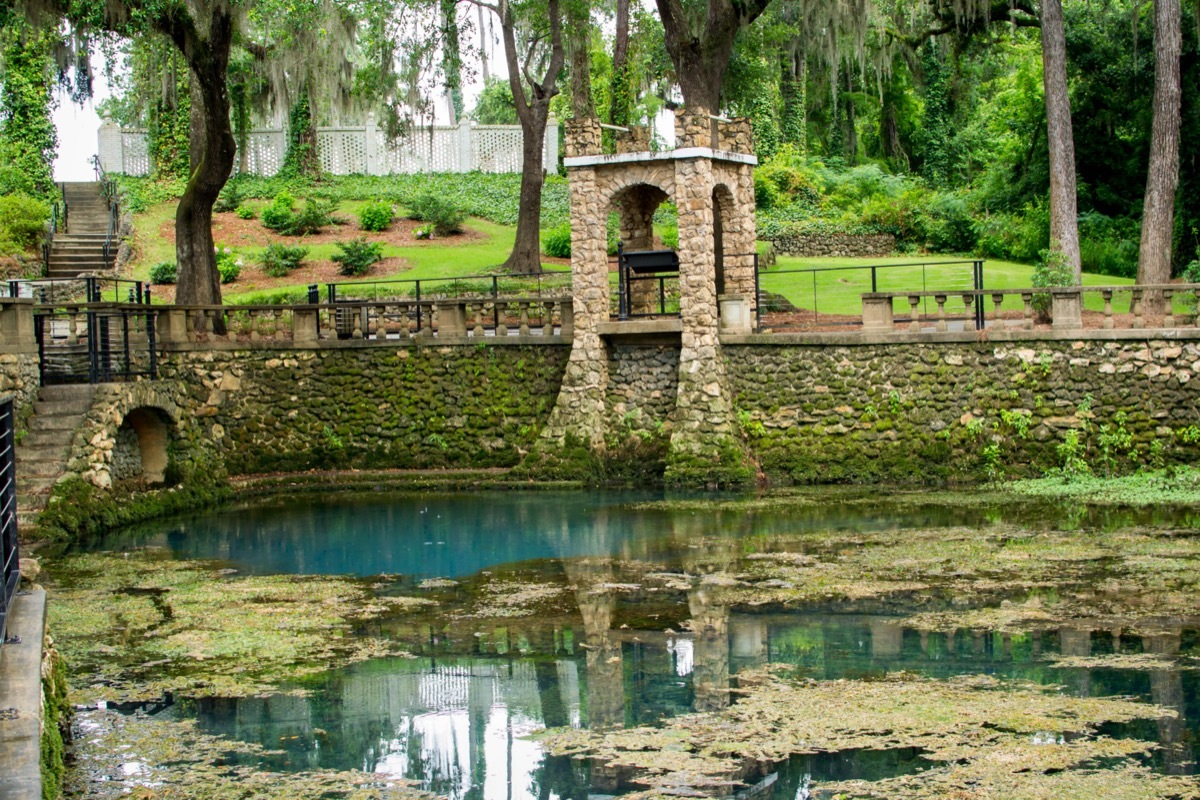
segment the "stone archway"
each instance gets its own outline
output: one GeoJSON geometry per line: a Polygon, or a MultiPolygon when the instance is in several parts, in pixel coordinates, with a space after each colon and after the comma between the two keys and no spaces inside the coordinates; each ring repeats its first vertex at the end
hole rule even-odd
{"type": "Polygon", "coordinates": [[[174,423],[164,411],[155,407],[141,406],[127,412],[117,430],[112,455],[111,474],[113,481],[132,480],[155,484],[164,482],[169,464],[169,444],[174,423]]]}

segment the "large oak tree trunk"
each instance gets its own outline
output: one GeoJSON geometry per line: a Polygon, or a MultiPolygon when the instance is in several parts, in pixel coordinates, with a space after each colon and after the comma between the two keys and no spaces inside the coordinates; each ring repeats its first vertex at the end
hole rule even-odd
{"type": "MultiPolygon", "coordinates": [[[[1180,60],[1182,41],[1180,0],[1154,0],[1155,85],[1150,153],[1143,213],[1137,282],[1151,285],[1170,281],[1175,203],[1179,177],[1181,107],[1180,60]]],[[[1161,307],[1162,297],[1161,292],[1155,292],[1145,300],[1154,308],[1161,307]]]]}
{"type": "Polygon", "coordinates": [[[1077,282],[1081,280],[1077,211],[1076,175],[1070,103],[1067,86],[1065,40],[1061,0],[1043,0],[1041,33],[1043,52],[1043,72],[1050,168],[1050,249],[1061,251],[1077,282]]]}
{"type": "Polygon", "coordinates": [[[687,107],[703,108],[715,113],[719,110],[721,89],[738,31],[742,26],[751,24],[770,5],[770,0],[708,0],[703,31],[692,31],[682,0],[656,0],[664,30],[666,48],[672,60],[687,107]]]}
{"type": "Polygon", "coordinates": [[[513,249],[503,266],[509,273],[524,274],[541,272],[539,231],[541,201],[544,182],[544,172],[542,160],[548,109],[548,105],[531,109],[531,116],[541,118],[532,120],[528,126],[522,119],[523,135],[523,156],[517,229],[513,249]]]}
{"type": "MultiPolygon", "coordinates": [[[[178,269],[176,300],[179,304],[217,305],[221,303],[220,277],[217,271],[211,225],[213,205],[231,173],[236,151],[230,116],[230,104],[226,79],[226,72],[233,32],[232,16],[227,6],[221,5],[213,12],[207,38],[202,38],[193,27],[181,25],[168,31],[188,60],[194,86],[198,87],[203,110],[203,147],[194,166],[176,214],[176,249],[178,269]]],[[[223,328],[223,321],[218,315],[217,324],[223,328]]]]}
{"type": "Polygon", "coordinates": [[[581,7],[573,4],[568,7],[567,17],[568,29],[569,68],[571,84],[571,98],[573,115],[577,118],[593,117],[596,113],[592,95],[590,79],[590,49],[591,25],[587,7],[581,7]]]}

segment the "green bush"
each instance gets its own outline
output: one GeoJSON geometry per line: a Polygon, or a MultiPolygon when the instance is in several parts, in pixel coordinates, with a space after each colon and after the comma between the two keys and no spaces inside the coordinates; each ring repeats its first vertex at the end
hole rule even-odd
{"type": "Polygon", "coordinates": [[[928,194],[920,222],[924,240],[930,250],[937,252],[967,253],[975,250],[977,238],[973,218],[969,210],[965,195],[961,193],[944,192],[928,194]]]}
{"type": "Polygon", "coordinates": [[[242,265],[241,261],[237,256],[230,248],[217,246],[216,249],[216,264],[222,284],[232,283],[239,277],[242,265]]]}
{"type": "MultiPolygon", "coordinates": [[[[1076,284],[1073,271],[1062,252],[1058,250],[1043,250],[1040,254],[1040,260],[1034,267],[1031,278],[1031,283],[1034,288],[1068,287],[1076,284]]],[[[1049,320],[1052,301],[1050,294],[1040,293],[1033,296],[1032,306],[1038,317],[1043,322],[1049,320]]]]}
{"type": "Polygon", "coordinates": [[[214,212],[228,212],[235,211],[242,203],[244,198],[241,180],[234,178],[226,183],[218,195],[213,207],[214,212]]]}
{"type": "Polygon", "coordinates": [[[390,204],[380,201],[367,204],[360,211],[358,216],[360,228],[367,231],[378,232],[387,230],[393,219],[393,211],[390,204]]]}
{"type": "Polygon", "coordinates": [[[175,284],[177,279],[177,265],[173,262],[161,262],[150,268],[149,277],[152,284],[165,285],[175,284]]]}
{"type": "Polygon", "coordinates": [[[270,244],[264,251],[260,257],[264,272],[271,277],[284,277],[297,268],[309,252],[308,248],[296,245],[276,244],[270,244]]]}
{"type": "Polygon", "coordinates": [[[322,228],[334,222],[333,213],[336,209],[336,202],[330,199],[313,197],[306,199],[303,209],[298,212],[293,209],[295,201],[290,192],[284,191],[276,195],[271,204],[262,211],[260,216],[263,226],[287,236],[301,236],[320,232],[322,228]]]}
{"type": "Polygon", "coordinates": [[[243,220],[251,220],[255,218],[257,214],[256,210],[251,206],[245,203],[238,206],[235,212],[238,217],[243,220]]]}
{"type": "Polygon", "coordinates": [[[460,232],[462,224],[466,217],[466,213],[462,209],[443,197],[433,192],[423,192],[415,197],[408,205],[410,219],[426,222],[432,224],[434,231],[437,235],[442,236],[460,232]]]}
{"type": "Polygon", "coordinates": [[[23,194],[0,196],[0,254],[24,252],[35,248],[41,241],[46,231],[46,223],[50,214],[49,206],[45,202],[23,194]]]}
{"type": "Polygon", "coordinates": [[[564,223],[544,231],[541,236],[543,253],[549,257],[567,258],[571,257],[571,229],[569,223],[564,223]]]}
{"type": "Polygon", "coordinates": [[[382,244],[368,242],[362,238],[345,242],[340,242],[336,245],[342,252],[332,255],[332,261],[339,263],[339,273],[345,276],[356,276],[365,274],[371,266],[382,258],[382,244]]]}
{"type": "Polygon", "coordinates": [[[678,226],[664,226],[661,230],[660,238],[662,238],[663,246],[669,249],[678,250],[679,238],[678,226]]]}

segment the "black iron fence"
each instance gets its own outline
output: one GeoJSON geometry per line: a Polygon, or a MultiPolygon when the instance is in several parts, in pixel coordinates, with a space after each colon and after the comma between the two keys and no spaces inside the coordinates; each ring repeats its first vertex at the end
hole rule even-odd
{"type": "Polygon", "coordinates": [[[12,398],[0,399],[0,580],[0,644],[7,636],[7,627],[9,612],[20,579],[19,562],[19,548],[17,532],[15,453],[15,420],[12,398]]]}
{"type": "Polygon", "coordinates": [[[485,274],[441,278],[340,282],[326,284],[327,302],[331,304],[352,301],[364,301],[375,302],[391,300],[431,301],[441,299],[513,296],[566,296],[570,294],[571,276],[570,271],[545,271],[541,273],[525,275],[485,274]]]}
{"type": "MultiPolygon", "coordinates": [[[[756,329],[768,324],[775,330],[791,327],[821,327],[859,324],[861,317],[860,296],[867,293],[896,292],[923,294],[921,313],[929,315],[933,292],[952,293],[959,291],[983,292],[984,288],[983,260],[956,260],[952,261],[920,261],[884,264],[756,271],[756,329]]],[[[975,306],[969,317],[957,316],[978,327],[984,325],[981,306],[975,306]]],[[[899,317],[896,322],[906,322],[907,318],[899,317]]]]}
{"type": "Polygon", "coordinates": [[[107,302],[137,304],[149,304],[151,300],[151,286],[141,281],[93,276],[84,276],[75,278],[16,279],[0,282],[0,297],[30,298],[43,305],[64,303],[107,302]]]}
{"type": "Polygon", "coordinates": [[[147,305],[109,304],[65,304],[57,306],[39,306],[34,315],[41,384],[97,383],[157,376],[156,333],[156,311],[147,305]]]}

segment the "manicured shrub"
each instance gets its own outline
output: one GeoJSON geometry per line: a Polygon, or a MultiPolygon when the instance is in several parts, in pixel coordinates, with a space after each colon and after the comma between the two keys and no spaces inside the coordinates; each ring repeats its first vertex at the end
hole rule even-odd
{"type": "Polygon", "coordinates": [[[256,210],[245,202],[237,207],[235,214],[242,220],[251,220],[255,218],[257,214],[256,210]]]}
{"type": "Polygon", "coordinates": [[[296,245],[272,244],[265,249],[260,258],[265,273],[271,277],[284,277],[299,266],[308,253],[308,248],[296,245]]]}
{"type": "Polygon", "coordinates": [[[244,196],[241,180],[236,179],[228,181],[220,192],[214,204],[213,209],[216,212],[228,212],[235,211],[242,203],[244,196]]]}
{"type": "Polygon", "coordinates": [[[263,226],[287,236],[300,236],[319,232],[324,227],[334,222],[333,213],[336,208],[336,202],[326,198],[307,198],[303,209],[298,212],[294,210],[295,200],[290,193],[283,191],[276,195],[271,204],[262,211],[260,216],[263,226]]]}
{"type": "Polygon", "coordinates": [[[14,253],[33,249],[40,243],[45,233],[50,211],[49,207],[45,202],[23,194],[0,196],[0,253],[14,253]]]}
{"type": "Polygon", "coordinates": [[[551,257],[566,258],[571,257],[571,229],[569,223],[564,223],[542,232],[541,237],[543,253],[551,257]]]}
{"type": "Polygon", "coordinates": [[[383,202],[374,202],[363,206],[358,215],[360,227],[365,231],[379,232],[387,230],[390,226],[393,218],[393,211],[390,204],[383,202]]]}
{"type": "Polygon", "coordinates": [[[409,209],[409,218],[432,224],[435,235],[443,236],[460,232],[462,224],[466,217],[466,213],[460,208],[441,196],[432,192],[423,192],[415,197],[408,205],[409,209]]]}
{"type": "Polygon", "coordinates": [[[292,209],[295,202],[294,197],[286,191],[281,191],[275,196],[270,204],[262,210],[260,217],[262,224],[270,229],[282,232],[283,228],[289,226],[294,215],[292,209]]]}
{"type": "Polygon", "coordinates": [[[151,283],[161,285],[175,284],[177,279],[177,265],[173,262],[161,262],[150,268],[149,275],[151,283]]]}
{"type": "Polygon", "coordinates": [[[368,242],[362,238],[344,242],[340,242],[336,245],[342,252],[333,255],[332,260],[340,265],[339,273],[345,276],[356,276],[365,274],[371,266],[382,258],[382,244],[368,242]]]}
{"type": "Polygon", "coordinates": [[[217,246],[216,249],[216,264],[222,284],[232,283],[239,277],[242,265],[242,261],[237,256],[230,248],[217,246]]]}

